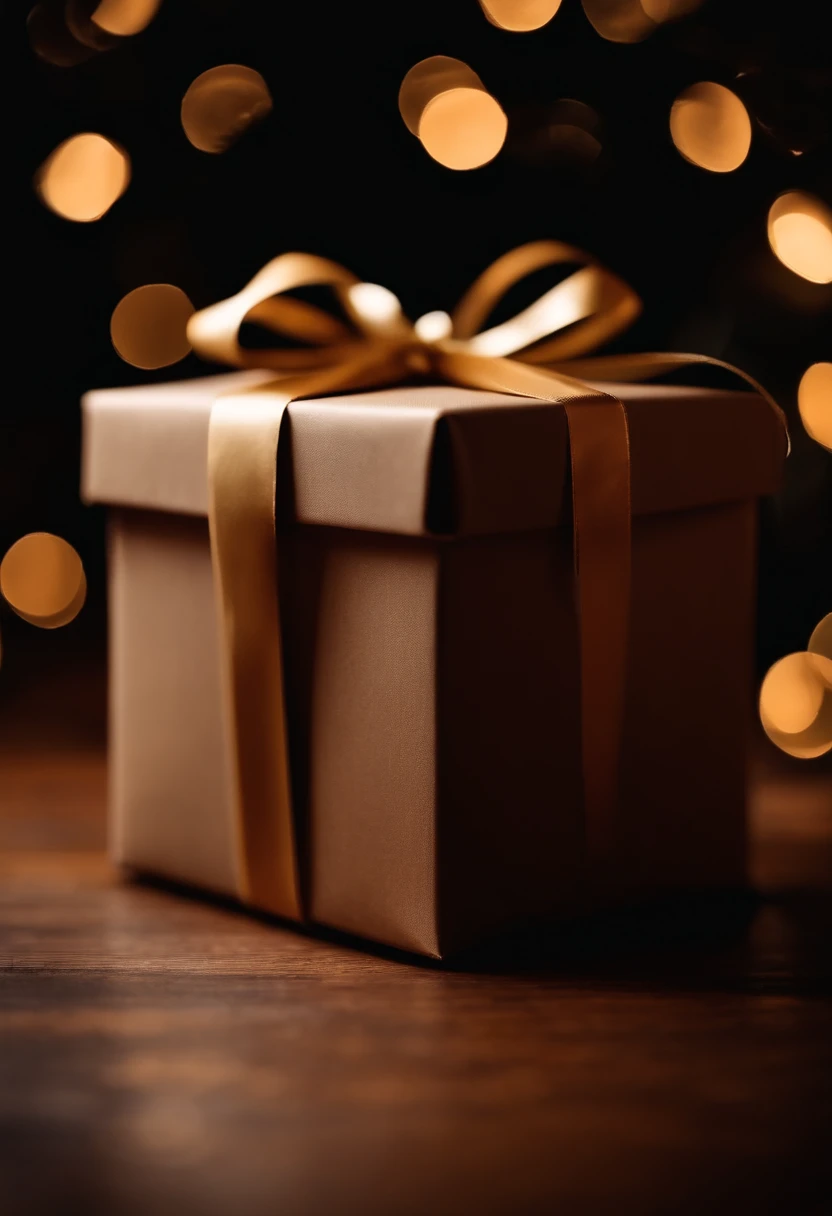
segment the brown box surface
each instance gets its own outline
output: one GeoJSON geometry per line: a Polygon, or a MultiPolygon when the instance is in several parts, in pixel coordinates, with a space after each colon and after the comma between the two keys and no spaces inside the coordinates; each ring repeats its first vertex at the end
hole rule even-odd
{"type": "MultiPolygon", "coordinates": [[[[291,405],[280,483],[281,609],[293,786],[310,920],[414,951],[440,957],[505,925],[553,915],[577,905],[584,880],[578,653],[568,498],[566,421],[560,407],[454,387],[408,387],[291,405]]],[[[616,896],[741,882],[745,860],[745,746],[752,680],[756,498],[777,488],[782,460],[782,430],[770,407],[751,394],[624,384],[606,387],[627,405],[632,444],[633,556],[630,656],[616,842],[616,896]]],[[[207,425],[216,395],[259,377],[248,373],[152,387],[95,392],[85,398],[84,492],[88,500],[111,503],[111,806],[113,854],[128,865],[231,895],[238,891],[239,868],[206,511],[207,425]]]]}

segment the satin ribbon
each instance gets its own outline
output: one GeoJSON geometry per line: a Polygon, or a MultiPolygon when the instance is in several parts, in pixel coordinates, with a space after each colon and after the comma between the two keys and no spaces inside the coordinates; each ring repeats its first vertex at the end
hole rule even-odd
{"type": "Polygon", "coordinates": [[[340,265],[312,255],[292,253],[271,260],[240,293],[192,315],[187,333],[194,350],[208,360],[281,372],[277,380],[219,398],[212,410],[209,432],[209,524],[218,601],[233,756],[235,819],[239,840],[241,898],[292,920],[303,918],[297,827],[293,815],[283,683],[278,586],[280,570],[275,514],[277,451],[284,411],[291,401],[393,384],[418,374],[446,383],[557,403],[564,408],[569,431],[577,609],[579,624],[582,749],[586,846],[591,884],[603,886],[609,875],[614,840],[620,748],[626,684],[631,539],[630,460],[626,412],[620,401],[583,380],[641,380],[696,363],[714,364],[740,375],[779,412],[775,403],[753,379],[727,364],[699,355],[658,354],[589,357],[593,351],[629,326],[642,309],[639,298],[627,284],[579,250],[559,242],[541,241],[515,248],[488,267],[463,297],[452,316],[431,312],[414,324],[407,320],[396,297],[384,287],[362,282],[340,265]],[[580,267],[508,321],[481,329],[507,291],[531,273],[565,262],[580,267]],[[243,348],[238,340],[243,321],[254,322],[297,344],[263,351],[243,348]],[[308,286],[332,288],[347,321],[285,293],[308,286]]]}

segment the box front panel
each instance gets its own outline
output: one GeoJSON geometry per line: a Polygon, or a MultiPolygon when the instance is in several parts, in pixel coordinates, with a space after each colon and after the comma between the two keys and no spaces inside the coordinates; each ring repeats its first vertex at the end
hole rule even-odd
{"type": "Polygon", "coordinates": [[[222,711],[218,634],[206,520],[123,510],[112,515],[110,533],[111,838],[115,859],[144,870],[225,893],[236,892],[236,847],[231,814],[230,775],[222,711]]]}
{"type": "Polygon", "coordinates": [[[308,890],[312,920],[426,954],[437,954],[435,871],[435,654],[438,559],[436,546],[428,541],[341,530],[302,527],[281,538],[281,595],[288,702],[292,727],[293,782],[308,834],[308,890]]]}

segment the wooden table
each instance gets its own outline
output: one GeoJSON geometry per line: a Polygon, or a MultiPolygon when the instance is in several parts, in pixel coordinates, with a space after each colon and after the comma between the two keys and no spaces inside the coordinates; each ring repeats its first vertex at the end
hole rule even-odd
{"type": "Polygon", "coordinates": [[[832,768],[768,761],[755,780],[753,869],[766,897],[665,914],[633,915],[470,960],[463,970],[442,969],[284,930],[235,910],[164,889],[121,885],[103,857],[104,760],[100,737],[72,719],[72,730],[0,731],[0,1212],[316,1216],[329,1213],[628,1214],[777,1213],[814,1216],[832,1213],[832,768]]]}

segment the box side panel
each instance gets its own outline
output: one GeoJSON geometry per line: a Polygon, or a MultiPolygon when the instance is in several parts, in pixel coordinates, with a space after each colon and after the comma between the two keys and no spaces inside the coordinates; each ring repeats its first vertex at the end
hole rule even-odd
{"type": "Polygon", "coordinates": [[[439,827],[440,915],[443,949],[452,951],[502,926],[550,915],[575,903],[583,873],[583,844],[576,619],[573,598],[571,536],[567,529],[476,539],[449,546],[444,555],[440,606],[439,696],[440,798],[439,827]]]}
{"type": "MultiPolygon", "coordinates": [[[[584,878],[579,684],[570,537],[562,531],[472,540],[447,547],[440,596],[439,698],[439,853],[441,946],[449,952],[503,925],[580,906],[584,878]]],[[[751,710],[756,506],[746,503],[640,518],[634,524],[631,641],[613,896],[638,899],[675,890],[731,886],[744,881],[746,850],[746,753],[751,710]]]]}
{"type": "Polygon", "coordinates": [[[122,510],[113,514],[110,526],[110,589],[111,845],[116,860],[143,870],[229,894],[236,891],[236,844],[232,825],[229,769],[223,729],[218,637],[206,520],[122,510]]]}
{"type": "Polygon", "coordinates": [[[622,886],[637,891],[666,888],[734,885],[744,880],[746,852],[746,756],[752,709],[756,532],[756,503],[750,502],[637,519],[634,529],[631,657],[624,741],[619,849],[622,886]]]}
{"type": "Polygon", "coordinates": [[[307,806],[309,908],[312,920],[420,953],[437,954],[435,875],[435,637],[439,557],[435,544],[421,540],[323,528],[297,528],[281,539],[282,603],[287,692],[292,728],[293,783],[299,803],[307,806]]]}

